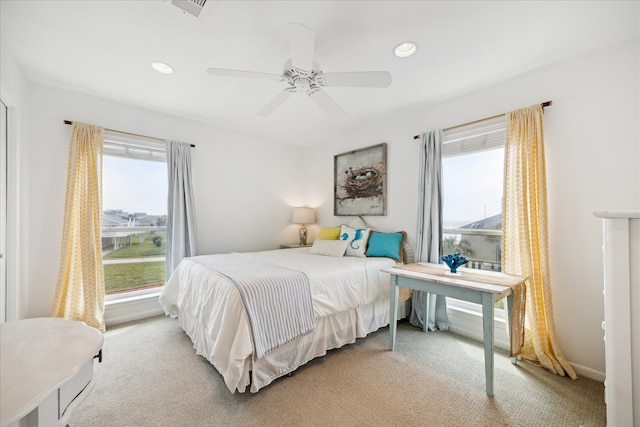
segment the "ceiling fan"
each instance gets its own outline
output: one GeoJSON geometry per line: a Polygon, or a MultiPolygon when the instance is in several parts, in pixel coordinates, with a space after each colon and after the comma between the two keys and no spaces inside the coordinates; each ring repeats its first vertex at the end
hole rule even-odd
{"type": "Polygon", "coordinates": [[[331,117],[338,118],[347,114],[322,88],[327,87],[362,87],[385,88],[391,84],[391,76],[389,72],[385,71],[353,72],[340,72],[324,73],[314,59],[315,35],[314,31],[300,23],[290,23],[288,27],[288,35],[291,55],[291,59],[285,62],[282,74],[266,73],[215,68],[210,68],[206,71],[212,75],[262,79],[278,81],[287,85],[284,89],[262,108],[257,114],[262,116],[269,115],[295,93],[305,93],[331,117]]]}

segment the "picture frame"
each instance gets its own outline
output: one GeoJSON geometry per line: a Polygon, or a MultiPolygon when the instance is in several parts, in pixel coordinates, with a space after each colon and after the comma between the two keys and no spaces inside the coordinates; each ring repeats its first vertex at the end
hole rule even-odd
{"type": "Polygon", "coordinates": [[[363,148],[340,154],[334,156],[334,216],[386,216],[387,168],[387,143],[382,143],[377,145],[363,148]]]}

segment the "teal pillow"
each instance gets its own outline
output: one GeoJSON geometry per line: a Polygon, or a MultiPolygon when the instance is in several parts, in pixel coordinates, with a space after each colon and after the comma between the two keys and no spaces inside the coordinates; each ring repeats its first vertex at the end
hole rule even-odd
{"type": "Polygon", "coordinates": [[[401,254],[403,235],[401,232],[395,233],[390,233],[372,232],[369,238],[368,247],[366,252],[366,256],[371,257],[389,257],[397,260],[401,260],[401,254]]]}

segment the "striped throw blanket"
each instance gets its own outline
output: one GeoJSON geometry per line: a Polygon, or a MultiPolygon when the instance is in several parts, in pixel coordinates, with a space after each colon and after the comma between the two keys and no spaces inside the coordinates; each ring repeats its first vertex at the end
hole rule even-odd
{"type": "Polygon", "coordinates": [[[269,263],[241,253],[231,253],[229,254],[219,254],[213,257],[193,257],[192,259],[230,280],[238,290],[249,318],[254,346],[253,360],[258,360],[270,351],[288,342],[315,331],[315,324],[309,280],[305,273],[269,263]]]}

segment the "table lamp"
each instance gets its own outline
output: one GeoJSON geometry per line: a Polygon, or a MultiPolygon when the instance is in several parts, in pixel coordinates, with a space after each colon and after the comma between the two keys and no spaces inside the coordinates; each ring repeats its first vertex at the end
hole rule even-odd
{"type": "Polygon", "coordinates": [[[293,209],[293,213],[291,222],[295,224],[300,224],[301,226],[299,233],[299,239],[300,245],[306,245],[307,235],[307,231],[306,224],[311,224],[315,223],[315,213],[313,208],[303,207],[296,207],[293,209]]]}

